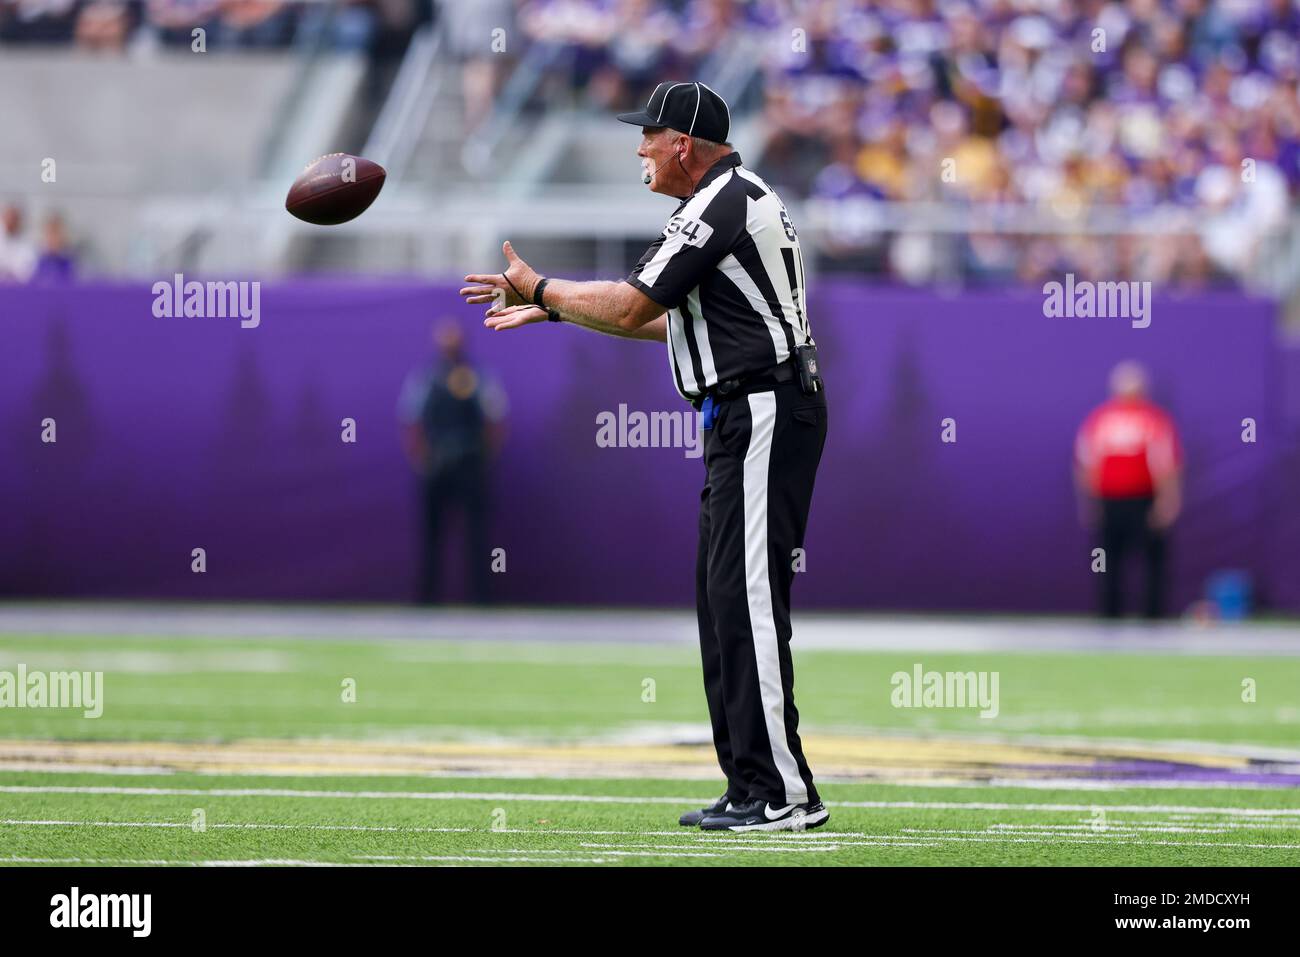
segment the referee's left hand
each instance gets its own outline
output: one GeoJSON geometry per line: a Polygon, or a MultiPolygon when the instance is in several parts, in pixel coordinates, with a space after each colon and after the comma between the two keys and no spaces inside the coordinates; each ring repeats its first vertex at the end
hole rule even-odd
{"type": "Polygon", "coordinates": [[[464,277],[465,282],[481,284],[462,288],[460,292],[468,304],[494,303],[487,315],[491,316],[500,309],[526,304],[529,300],[521,297],[530,297],[540,277],[532,268],[515,253],[510,242],[506,240],[503,244],[503,251],[508,264],[504,274],[471,274],[464,277]]]}
{"type": "Polygon", "coordinates": [[[547,321],[548,317],[546,311],[539,307],[529,304],[513,306],[490,312],[485,320],[484,325],[493,330],[511,329],[537,322],[547,321]]]}

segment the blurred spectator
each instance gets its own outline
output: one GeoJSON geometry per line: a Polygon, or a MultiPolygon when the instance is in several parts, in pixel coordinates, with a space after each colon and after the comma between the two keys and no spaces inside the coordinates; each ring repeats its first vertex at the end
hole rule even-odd
{"type": "Polygon", "coordinates": [[[193,32],[195,28],[202,28],[210,45],[215,39],[219,10],[219,0],[147,0],[147,22],[162,44],[191,47],[194,41],[193,32]]]}
{"type": "Polygon", "coordinates": [[[1286,180],[1278,168],[1266,160],[1245,157],[1236,139],[1230,132],[1219,131],[1211,137],[1212,162],[1202,169],[1196,180],[1196,195],[1204,207],[1204,223],[1201,233],[1208,254],[1223,270],[1236,274],[1244,273],[1257,254],[1261,242],[1285,225],[1289,205],[1286,180]]]}
{"type": "Polygon", "coordinates": [[[422,603],[434,603],[443,592],[441,553],[449,510],[458,506],[465,518],[464,563],[473,602],[482,604],[490,601],[490,556],[488,539],[490,466],[504,439],[505,393],[466,357],[463,334],[457,325],[447,322],[435,326],[433,336],[438,355],[432,364],[409,374],[399,398],[399,417],[404,426],[403,447],[420,481],[423,513],[422,562],[417,599],[422,603]]]}
{"type": "Polygon", "coordinates": [[[549,70],[552,82],[559,80],[575,92],[585,92],[593,76],[605,62],[605,48],[613,36],[615,21],[611,0],[525,0],[519,9],[518,21],[526,38],[533,43],[542,45],[552,56],[556,66],[549,70]]]}
{"type": "Polygon", "coordinates": [[[219,20],[215,45],[219,49],[279,47],[287,46],[291,42],[296,25],[295,9],[279,0],[218,0],[219,20]]]}
{"type": "Polygon", "coordinates": [[[678,3],[666,3],[661,0],[655,5],[663,11],[680,11],[680,21],[672,45],[678,55],[693,63],[697,64],[721,48],[720,37],[735,42],[746,34],[762,33],[780,26],[777,8],[784,0],[774,3],[769,0],[684,0],[678,3]]]}
{"type": "MultiPolygon", "coordinates": [[[[374,9],[373,33],[368,50],[370,63],[367,79],[367,96],[372,112],[377,114],[382,107],[383,101],[400,68],[403,57],[417,28],[432,17],[431,0],[353,0],[348,9],[359,11],[368,6],[374,9]]],[[[474,5],[465,5],[462,9],[467,10],[474,5]]]]}
{"type": "MultiPolygon", "coordinates": [[[[75,43],[82,48],[98,51],[124,52],[134,39],[152,40],[165,46],[191,48],[195,42],[194,30],[203,29],[203,50],[288,48],[296,42],[308,47],[320,41],[331,49],[372,53],[380,59],[403,52],[416,26],[429,20],[432,0],[341,0],[337,4],[318,0],[0,0],[0,43],[75,43]]],[[[463,2],[455,6],[455,16],[467,15],[474,5],[463,2]]]]}
{"type": "Polygon", "coordinates": [[[461,88],[463,100],[463,120],[465,133],[471,132],[490,115],[495,97],[506,74],[506,66],[514,62],[518,56],[521,37],[515,33],[514,3],[510,0],[482,0],[464,8],[453,1],[441,3],[439,14],[444,19],[449,52],[462,64],[461,88]],[[496,29],[503,29],[504,50],[494,49],[496,29]]]}
{"type": "Polygon", "coordinates": [[[1181,510],[1182,452],[1176,429],[1170,416],[1147,397],[1148,383],[1144,368],[1129,360],[1114,367],[1110,382],[1111,399],[1096,408],[1083,423],[1075,442],[1075,468],[1083,522],[1097,531],[1099,545],[1104,551],[1105,571],[1099,574],[1101,611],[1105,617],[1118,618],[1123,611],[1123,580],[1127,556],[1135,549],[1143,554],[1146,568],[1145,616],[1154,619],[1164,615],[1166,535],[1181,510]]]}
{"type": "Polygon", "coordinates": [[[34,247],[23,236],[24,221],[22,211],[15,205],[10,204],[6,206],[0,216],[0,283],[11,282],[25,282],[30,279],[36,267],[37,257],[34,247]]]}
{"type": "Polygon", "coordinates": [[[664,76],[675,75],[682,60],[674,54],[673,43],[683,35],[683,26],[670,8],[654,0],[618,0],[612,10],[609,38],[605,45],[605,57],[593,80],[592,103],[599,108],[612,108],[636,98],[642,91],[653,88],[664,76]]]}
{"type": "Polygon", "coordinates": [[[300,12],[299,27],[295,40],[299,45],[312,46],[324,33],[326,46],[335,50],[351,52],[363,52],[371,48],[376,32],[376,15],[374,3],[369,0],[347,0],[338,6],[315,3],[300,12]]]}
{"type": "Polygon", "coordinates": [[[65,223],[59,214],[52,214],[44,221],[41,250],[37,260],[32,278],[32,282],[55,283],[72,281],[75,277],[76,265],[74,255],[69,243],[65,223]]]}
{"type": "Polygon", "coordinates": [[[78,0],[0,0],[0,41],[31,43],[68,43],[73,39],[77,17],[78,0]]]}
{"type": "Polygon", "coordinates": [[[125,0],[90,0],[82,7],[76,22],[75,36],[77,45],[86,50],[101,52],[119,52],[123,50],[134,27],[132,14],[125,0]]]}

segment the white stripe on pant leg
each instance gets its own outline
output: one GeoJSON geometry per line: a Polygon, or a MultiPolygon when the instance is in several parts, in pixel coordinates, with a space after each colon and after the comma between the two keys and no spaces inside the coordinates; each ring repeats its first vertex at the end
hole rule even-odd
{"type": "Polygon", "coordinates": [[[774,763],[783,781],[788,802],[804,803],[808,800],[807,790],[788,745],[784,720],[784,696],[779,659],[777,634],[773,611],[768,555],[768,522],[769,468],[776,413],[776,396],[770,391],[750,394],[747,398],[751,416],[751,432],[743,474],[746,592],[763,710],[774,763]]]}

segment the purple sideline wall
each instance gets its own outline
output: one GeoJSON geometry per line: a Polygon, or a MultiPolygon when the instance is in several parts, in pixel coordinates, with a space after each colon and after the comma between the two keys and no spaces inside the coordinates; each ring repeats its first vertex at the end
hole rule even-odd
{"type": "MultiPolygon", "coordinates": [[[[664,348],[548,326],[490,334],[448,286],[294,282],[263,286],[261,327],[243,330],[234,319],[155,319],[147,284],[0,289],[0,496],[0,595],[404,601],[412,590],[419,515],[395,427],[395,399],[405,373],[428,353],[430,322],[443,315],[463,319],[473,355],[503,382],[511,401],[508,446],[494,477],[494,544],[507,548],[508,573],[495,579],[502,601],[686,606],[692,602],[694,541],[702,464],[677,449],[601,449],[594,444],[598,411],[686,409],[670,385],[664,348]],[[348,415],[358,421],[358,444],[339,442],[339,422],[348,415]],[[40,443],[40,420],[57,418],[58,444],[40,443]],[[207,548],[208,574],[190,573],[190,550],[207,548]]],[[[1103,397],[1107,372],[1118,358],[1136,356],[1153,369],[1157,394],[1182,427],[1189,465],[1186,511],[1173,547],[1174,608],[1184,608],[1216,567],[1250,569],[1270,605],[1300,612],[1300,524],[1291,497],[1300,480],[1300,354],[1276,340],[1272,303],[1225,294],[1157,298],[1151,328],[1134,330],[1125,319],[1044,319],[1038,291],[941,294],[874,288],[844,281],[819,283],[809,307],[828,383],[830,430],[807,540],[808,568],[795,587],[802,608],[1090,610],[1089,541],[1076,521],[1070,475],[1072,437],[1083,415],[1103,397]],[[1240,421],[1250,415],[1259,422],[1259,443],[1242,444],[1240,421]],[[957,420],[957,443],[940,443],[940,419],[957,420]]]]}

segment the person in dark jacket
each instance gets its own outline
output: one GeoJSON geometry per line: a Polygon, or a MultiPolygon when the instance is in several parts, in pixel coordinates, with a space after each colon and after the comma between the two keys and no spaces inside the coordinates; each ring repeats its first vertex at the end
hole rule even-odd
{"type": "Polygon", "coordinates": [[[489,602],[491,555],[487,537],[490,513],[489,482],[490,465],[501,445],[506,405],[504,392],[467,359],[462,331],[452,323],[435,325],[434,334],[437,356],[430,365],[413,371],[405,382],[399,404],[404,450],[420,480],[423,512],[422,561],[417,597],[422,604],[434,604],[443,591],[441,552],[449,511],[457,507],[465,517],[464,558],[471,601],[481,604],[489,602]]]}

